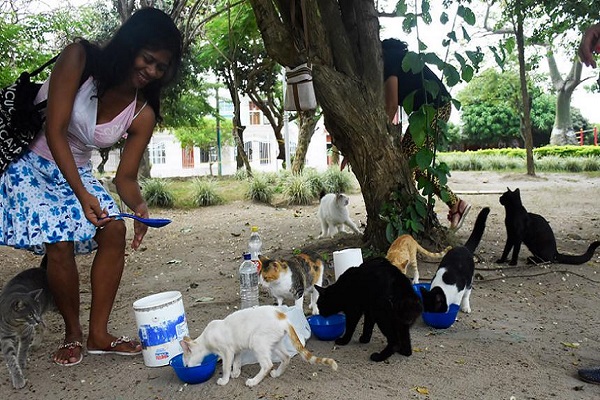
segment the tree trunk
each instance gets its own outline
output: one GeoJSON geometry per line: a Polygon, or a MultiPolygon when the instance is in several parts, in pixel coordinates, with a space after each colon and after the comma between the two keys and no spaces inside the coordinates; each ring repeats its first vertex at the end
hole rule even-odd
{"type": "Polygon", "coordinates": [[[311,110],[309,111],[302,111],[298,113],[299,117],[299,130],[298,141],[292,166],[292,173],[297,174],[301,173],[304,167],[307,150],[315,129],[316,124],[320,116],[316,114],[316,110],[311,110]]]}
{"type": "Polygon", "coordinates": [[[578,60],[574,60],[572,65],[571,70],[565,79],[563,79],[558,69],[552,50],[548,48],[547,59],[549,66],[550,75],[554,88],[557,92],[557,100],[556,105],[555,120],[550,138],[550,144],[555,145],[577,144],[577,140],[573,129],[573,125],[571,115],[571,98],[572,94],[576,88],[581,82],[582,65],[578,60]]]}
{"type": "Polygon", "coordinates": [[[521,128],[526,150],[527,175],[535,176],[535,167],[533,157],[533,143],[531,121],[531,104],[527,86],[526,69],[524,51],[523,10],[519,7],[517,7],[517,23],[516,36],[518,51],[519,69],[522,103],[523,107],[521,128]]]}
{"type": "MultiPolygon", "coordinates": [[[[384,204],[389,203],[393,192],[400,210],[418,195],[407,161],[392,139],[392,128],[388,123],[384,108],[382,55],[379,37],[379,21],[373,0],[338,1],[330,0],[305,0],[306,15],[302,15],[300,1],[278,0],[250,0],[267,52],[282,65],[293,67],[309,60],[312,64],[315,93],[323,112],[326,127],[334,144],[348,160],[359,182],[367,210],[367,225],[364,235],[365,242],[381,251],[390,246],[385,234],[387,223],[380,217],[384,204]],[[308,27],[308,43],[305,43],[302,20],[304,16],[308,27]],[[289,7],[295,7],[293,14],[289,7]]],[[[434,214],[426,216],[437,220],[434,214]]]]}

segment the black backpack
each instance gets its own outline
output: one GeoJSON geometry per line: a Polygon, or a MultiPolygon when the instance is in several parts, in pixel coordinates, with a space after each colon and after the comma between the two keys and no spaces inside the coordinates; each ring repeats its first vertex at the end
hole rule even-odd
{"type": "Polygon", "coordinates": [[[47,100],[35,105],[33,103],[42,83],[31,82],[31,78],[37,75],[47,67],[55,62],[59,55],[57,55],[32,72],[23,72],[15,82],[7,87],[0,89],[0,175],[4,172],[10,163],[22,154],[42,127],[45,119],[43,111],[46,106],[47,100]]]}

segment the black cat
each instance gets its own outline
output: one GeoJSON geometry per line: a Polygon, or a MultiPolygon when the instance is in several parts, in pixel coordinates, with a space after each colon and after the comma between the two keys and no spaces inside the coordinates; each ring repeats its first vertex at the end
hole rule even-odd
{"type": "Polygon", "coordinates": [[[419,298],[415,292],[409,279],[384,257],[368,259],[358,267],[350,268],[343,273],[334,284],[326,288],[315,286],[320,295],[317,304],[321,315],[327,316],[340,312],[344,312],[346,317],[346,329],[344,335],[334,342],[339,345],[349,344],[360,318],[364,315],[363,333],[358,340],[362,343],[369,343],[375,323],[387,339],[387,346],[379,353],[374,353],[369,357],[374,361],[382,361],[388,358],[395,352],[409,357],[412,353],[409,329],[422,312],[422,306],[419,298]]]}
{"type": "Polygon", "coordinates": [[[429,291],[422,287],[420,289],[423,299],[423,306],[425,311],[430,312],[447,312],[450,304],[459,304],[462,311],[468,313],[471,311],[470,304],[470,296],[472,289],[472,282],[475,268],[473,258],[475,250],[479,244],[483,235],[487,218],[490,211],[490,207],[485,207],[480,212],[477,217],[473,230],[470,236],[464,246],[457,246],[448,251],[442,259],[431,283],[431,286],[429,291]]]}
{"type": "Polygon", "coordinates": [[[533,255],[527,258],[528,263],[535,263],[552,262],[577,265],[589,261],[593,255],[596,248],[600,245],[600,241],[594,241],[583,255],[566,255],[558,252],[555,237],[551,227],[545,218],[540,215],[528,212],[522,204],[519,188],[511,191],[508,187],[506,192],[500,197],[499,201],[505,208],[506,215],[505,222],[507,233],[507,240],[501,258],[495,262],[504,263],[507,259],[509,252],[513,249],[512,258],[508,265],[516,265],[521,245],[523,242],[533,255]]]}

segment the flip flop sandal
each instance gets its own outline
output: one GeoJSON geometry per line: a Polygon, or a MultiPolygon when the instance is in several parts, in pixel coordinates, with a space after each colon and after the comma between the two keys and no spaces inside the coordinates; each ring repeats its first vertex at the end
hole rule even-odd
{"type": "Polygon", "coordinates": [[[110,354],[128,356],[133,356],[138,355],[142,352],[140,343],[126,336],[121,336],[115,340],[107,347],[103,349],[87,349],[88,354],[97,355],[101,355],[110,354]],[[116,350],[116,347],[124,344],[133,350],[131,351],[124,351],[116,350]],[[139,347],[140,348],[139,352],[134,350],[139,347]]]}
{"type": "Polygon", "coordinates": [[[460,200],[459,204],[458,211],[455,212],[450,214],[451,225],[451,229],[456,230],[458,230],[462,225],[466,217],[472,206],[468,203],[462,200],[460,200]],[[456,225],[452,226],[452,222],[454,222],[456,214],[457,215],[459,216],[458,222],[457,220],[456,225]],[[464,207],[461,212],[461,204],[464,204],[464,207]]]}
{"type": "Polygon", "coordinates": [[[61,363],[55,360],[54,359],[54,363],[60,366],[68,367],[69,366],[73,366],[79,364],[83,359],[83,346],[81,342],[77,341],[72,342],[64,343],[58,346],[58,350],[67,349],[69,353],[69,358],[73,358],[73,352],[76,348],[80,348],[80,355],[78,360],[74,362],[61,363]]]}

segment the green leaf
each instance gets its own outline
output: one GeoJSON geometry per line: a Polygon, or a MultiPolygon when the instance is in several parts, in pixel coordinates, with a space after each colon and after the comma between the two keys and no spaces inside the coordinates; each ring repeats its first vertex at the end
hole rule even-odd
{"type": "Polygon", "coordinates": [[[411,51],[408,51],[404,57],[402,63],[402,69],[406,72],[410,71],[414,74],[418,74],[422,71],[425,65],[419,54],[411,51]]]}
{"type": "Polygon", "coordinates": [[[415,201],[415,208],[417,212],[417,213],[421,218],[425,218],[427,215],[427,209],[426,205],[422,202],[421,201],[417,201],[416,203],[415,201]]]}
{"type": "Polygon", "coordinates": [[[453,31],[452,31],[448,33],[447,36],[450,39],[454,42],[456,43],[457,42],[456,33],[453,31]]]}
{"type": "Polygon", "coordinates": [[[440,22],[444,25],[449,22],[448,14],[446,12],[442,12],[440,16],[440,22]]]}
{"type": "Polygon", "coordinates": [[[410,133],[412,136],[413,140],[418,147],[420,147],[424,144],[426,136],[426,127],[427,123],[425,114],[422,110],[418,110],[409,115],[410,133]]]}
{"type": "Polygon", "coordinates": [[[448,64],[444,70],[444,75],[446,76],[447,84],[451,87],[456,85],[460,80],[460,76],[458,72],[454,66],[449,65],[448,64]]]}
{"type": "Polygon", "coordinates": [[[416,153],[415,157],[417,164],[417,165],[420,170],[424,170],[430,165],[431,165],[433,158],[433,152],[429,149],[427,147],[423,147],[416,153]]]}
{"type": "Polygon", "coordinates": [[[412,29],[412,28],[416,27],[417,23],[417,20],[415,14],[411,13],[406,13],[404,19],[402,23],[402,27],[403,31],[407,33],[411,33],[412,29]]]}
{"type": "Polygon", "coordinates": [[[464,39],[468,41],[472,40],[471,39],[470,35],[468,33],[464,27],[464,26],[462,27],[463,39],[464,39]]]}
{"type": "Polygon", "coordinates": [[[468,82],[472,79],[474,74],[474,70],[471,66],[467,65],[462,69],[461,77],[464,81],[468,82]]]}

